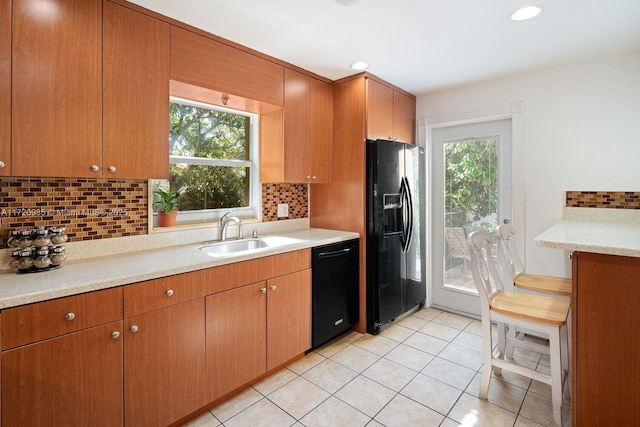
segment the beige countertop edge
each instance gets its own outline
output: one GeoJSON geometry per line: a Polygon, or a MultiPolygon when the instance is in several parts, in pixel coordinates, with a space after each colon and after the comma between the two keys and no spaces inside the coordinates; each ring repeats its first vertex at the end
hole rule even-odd
{"type": "Polygon", "coordinates": [[[640,224],[628,224],[601,222],[579,221],[571,221],[563,220],[546,230],[534,239],[536,246],[574,251],[589,252],[603,254],[634,257],[640,257],[640,224]]]}
{"type": "Polygon", "coordinates": [[[359,237],[358,233],[313,228],[279,233],[271,235],[295,240],[290,243],[222,257],[212,257],[197,248],[206,242],[152,250],[73,261],[63,265],[60,269],[30,274],[18,274],[14,271],[4,269],[0,273],[0,309],[8,308],[82,293],[99,290],[182,273],[273,255],[344,241],[359,237]]]}

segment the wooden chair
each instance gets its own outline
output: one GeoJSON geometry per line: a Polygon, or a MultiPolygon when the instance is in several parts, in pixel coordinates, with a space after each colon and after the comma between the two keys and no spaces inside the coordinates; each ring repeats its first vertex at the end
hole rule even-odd
{"type": "Polygon", "coordinates": [[[563,358],[561,340],[566,340],[566,323],[570,305],[567,299],[518,292],[505,292],[493,257],[491,253],[493,244],[491,234],[478,230],[469,236],[469,246],[473,279],[479,294],[481,304],[483,363],[479,396],[482,400],[487,398],[492,370],[498,375],[505,369],[550,385],[552,389],[552,400],[554,423],[558,426],[562,426],[562,411],[563,383],[566,377],[563,371],[568,365],[567,357],[563,358]],[[518,364],[512,359],[505,356],[505,351],[508,346],[526,348],[550,355],[551,374],[546,374],[518,364]],[[506,325],[510,327],[527,329],[549,337],[549,346],[522,341],[508,336],[506,332],[506,325]],[[498,344],[494,355],[491,328],[492,321],[498,324],[498,344]]]}
{"type": "Polygon", "coordinates": [[[516,231],[512,225],[502,224],[497,227],[498,247],[499,258],[506,273],[511,275],[515,287],[543,293],[570,297],[572,288],[571,279],[553,276],[526,274],[524,270],[524,266],[520,258],[516,249],[514,236],[516,231]]]}
{"type": "Polygon", "coordinates": [[[445,232],[446,240],[449,247],[448,257],[458,258],[463,260],[463,270],[466,275],[467,269],[467,263],[469,259],[468,247],[465,232],[462,227],[446,227],[445,232]]]}

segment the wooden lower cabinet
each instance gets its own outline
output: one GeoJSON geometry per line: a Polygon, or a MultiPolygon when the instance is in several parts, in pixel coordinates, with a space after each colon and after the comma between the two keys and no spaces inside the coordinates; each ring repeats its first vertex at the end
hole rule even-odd
{"type": "Polygon", "coordinates": [[[2,426],[42,426],[46,425],[99,426],[109,427],[122,425],[122,382],[123,356],[122,320],[5,351],[1,354],[2,366],[2,426]]]}
{"type": "Polygon", "coordinates": [[[124,406],[126,426],[161,426],[168,425],[206,405],[205,396],[205,302],[203,297],[195,300],[175,305],[136,316],[124,319],[124,406]]]}
{"type": "Polygon", "coordinates": [[[213,401],[259,377],[266,372],[276,368],[311,348],[311,269],[296,272],[212,295],[207,297],[207,360],[208,400],[213,401]]]}
{"type": "Polygon", "coordinates": [[[638,404],[640,393],[640,358],[638,354],[638,332],[640,328],[640,312],[637,307],[640,300],[640,258],[578,252],[573,255],[572,331],[572,425],[583,426],[626,426],[637,425],[640,418],[640,408],[638,404]]]}
{"type": "Polygon", "coordinates": [[[219,398],[258,377],[266,372],[266,298],[266,282],[260,282],[241,287],[206,297],[207,353],[207,364],[206,375],[209,380],[208,385],[207,400],[211,402],[219,398]]]}
{"type": "Polygon", "coordinates": [[[311,348],[311,335],[312,331],[311,318],[312,303],[311,276],[311,270],[307,269],[269,280],[267,284],[267,370],[273,369],[311,348]]]}

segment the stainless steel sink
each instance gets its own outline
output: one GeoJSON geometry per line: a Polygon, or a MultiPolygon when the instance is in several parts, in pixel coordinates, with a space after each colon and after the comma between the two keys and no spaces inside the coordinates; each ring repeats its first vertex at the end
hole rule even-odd
{"type": "Polygon", "coordinates": [[[246,239],[220,242],[209,244],[199,247],[199,249],[211,255],[225,255],[248,251],[268,247],[268,243],[262,239],[256,238],[251,239],[246,239]]]}

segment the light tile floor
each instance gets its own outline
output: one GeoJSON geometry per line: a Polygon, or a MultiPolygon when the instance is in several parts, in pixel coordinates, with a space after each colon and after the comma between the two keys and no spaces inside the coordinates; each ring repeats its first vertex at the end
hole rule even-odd
{"type": "MultiPolygon", "coordinates": [[[[217,427],[256,426],[356,427],[455,426],[553,426],[550,386],[506,371],[501,375],[492,377],[487,401],[477,398],[482,364],[480,321],[433,309],[422,309],[376,336],[351,332],[310,353],[303,358],[187,424],[188,427],[205,426],[217,427]]],[[[549,372],[549,356],[515,349],[514,358],[540,371],[549,372]]],[[[570,401],[565,399],[563,407],[563,423],[570,426],[570,401]]]]}

